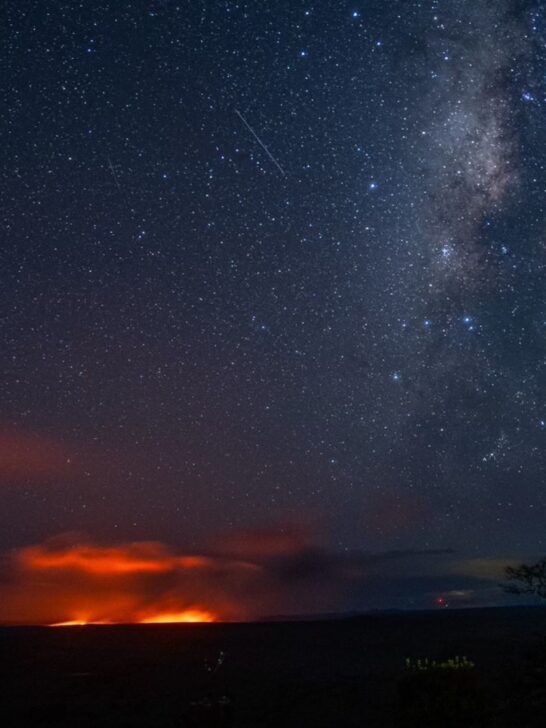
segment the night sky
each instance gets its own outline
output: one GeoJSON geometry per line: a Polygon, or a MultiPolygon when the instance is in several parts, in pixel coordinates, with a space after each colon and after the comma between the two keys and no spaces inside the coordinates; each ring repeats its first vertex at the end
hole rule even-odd
{"type": "Polygon", "coordinates": [[[44,620],[141,618],[152,612],[205,608],[222,618],[248,618],[265,614],[433,606],[439,596],[456,605],[507,603],[498,583],[505,563],[543,555],[546,517],[546,12],[541,2],[524,0],[317,0],[144,0],[60,2],[5,0],[2,5],[1,87],[0,404],[0,620],[44,620]]]}

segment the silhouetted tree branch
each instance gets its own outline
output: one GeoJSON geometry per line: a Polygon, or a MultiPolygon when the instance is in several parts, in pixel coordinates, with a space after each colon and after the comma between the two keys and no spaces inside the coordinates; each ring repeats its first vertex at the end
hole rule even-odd
{"type": "Polygon", "coordinates": [[[509,584],[504,587],[508,593],[517,594],[533,594],[538,596],[543,599],[546,599],[546,557],[533,564],[529,565],[523,564],[516,567],[506,567],[505,572],[506,578],[513,583],[509,584]]]}

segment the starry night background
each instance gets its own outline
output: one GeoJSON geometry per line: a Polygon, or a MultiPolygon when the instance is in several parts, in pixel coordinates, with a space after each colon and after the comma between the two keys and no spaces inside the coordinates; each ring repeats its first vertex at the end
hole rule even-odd
{"type": "Polygon", "coordinates": [[[70,591],[69,604],[94,591],[110,594],[107,578],[65,563],[68,556],[178,559],[184,554],[204,557],[190,577],[171,564],[159,584],[127,585],[138,607],[160,600],[189,606],[214,602],[225,616],[431,605],[440,594],[456,604],[504,603],[499,567],[513,560],[537,558],[544,548],[546,439],[546,212],[546,13],[539,2],[467,0],[315,1],[126,0],[122,2],[45,2],[5,0],[2,7],[1,114],[0,540],[5,619],[34,618],[36,603],[48,603],[43,618],[53,617],[52,586],[70,591]]]}

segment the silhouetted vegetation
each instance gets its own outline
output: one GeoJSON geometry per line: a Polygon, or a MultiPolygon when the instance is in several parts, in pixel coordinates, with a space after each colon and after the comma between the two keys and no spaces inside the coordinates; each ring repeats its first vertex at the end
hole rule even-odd
{"type": "Polygon", "coordinates": [[[510,583],[505,586],[505,590],[509,593],[523,595],[527,594],[534,595],[546,600],[546,557],[533,564],[531,565],[522,564],[516,567],[506,567],[505,574],[510,583]]]}

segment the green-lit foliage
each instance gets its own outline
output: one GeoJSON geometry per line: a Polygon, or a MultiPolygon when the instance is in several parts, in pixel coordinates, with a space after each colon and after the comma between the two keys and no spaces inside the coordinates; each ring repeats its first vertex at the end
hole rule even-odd
{"type": "Polygon", "coordinates": [[[453,658],[442,661],[430,660],[428,658],[418,659],[406,658],[405,663],[406,670],[412,672],[417,672],[441,670],[470,670],[475,668],[475,663],[470,660],[465,656],[456,656],[453,658]]]}
{"type": "Polygon", "coordinates": [[[404,672],[398,684],[398,725],[402,728],[463,728],[484,726],[486,697],[480,677],[476,671],[474,662],[464,655],[442,660],[418,659],[406,658],[404,672]]]}

